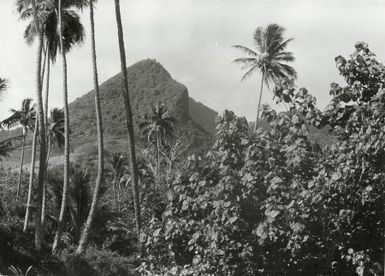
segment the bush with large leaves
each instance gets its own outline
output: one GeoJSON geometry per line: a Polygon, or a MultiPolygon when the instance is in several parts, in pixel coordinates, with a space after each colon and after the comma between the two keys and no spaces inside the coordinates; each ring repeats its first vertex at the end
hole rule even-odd
{"type": "Polygon", "coordinates": [[[332,99],[330,105],[322,112],[316,108],[316,99],[304,89],[295,90],[291,87],[276,87],[274,94],[291,105],[290,111],[278,114],[266,105],[262,114],[270,123],[269,129],[260,129],[257,134],[249,135],[247,121],[227,111],[218,120],[216,143],[204,159],[191,157],[189,165],[175,182],[168,194],[168,205],[161,219],[154,218],[145,231],[144,238],[149,259],[141,268],[142,274],[151,273],[181,275],[300,275],[332,275],[379,275],[383,269],[382,265],[384,226],[384,198],[385,94],[383,88],[385,69],[374,57],[365,43],[357,43],[355,52],[348,61],[341,57],[336,58],[337,66],[348,85],[343,88],[333,83],[331,89],[332,99]],[[322,128],[329,127],[333,143],[323,147],[311,140],[308,131],[310,125],[322,128]]]}

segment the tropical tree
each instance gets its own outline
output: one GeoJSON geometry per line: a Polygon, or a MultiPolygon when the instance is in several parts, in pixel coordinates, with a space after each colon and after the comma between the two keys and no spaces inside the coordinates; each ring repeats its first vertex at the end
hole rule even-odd
{"type": "Polygon", "coordinates": [[[169,113],[166,108],[162,105],[157,104],[154,106],[152,106],[152,110],[150,114],[146,114],[142,123],[140,123],[140,127],[143,133],[143,134],[147,136],[147,140],[149,145],[154,145],[156,149],[156,174],[157,184],[159,184],[160,178],[160,153],[161,147],[165,145],[168,139],[173,137],[175,132],[174,124],[176,123],[175,118],[169,115],[169,113]]]}
{"type": "Polygon", "coordinates": [[[284,30],[286,29],[276,24],[270,24],[265,27],[258,27],[254,33],[254,42],[256,50],[240,45],[235,45],[233,47],[242,51],[248,56],[246,57],[235,59],[233,62],[243,64],[242,69],[247,69],[247,72],[242,76],[242,81],[247,79],[256,72],[260,72],[262,74],[259,98],[258,103],[256,121],[254,127],[255,132],[258,126],[263,88],[264,82],[269,89],[271,83],[278,85],[284,80],[288,80],[292,83],[296,77],[296,72],[294,68],[287,64],[295,59],[292,52],[289,52],[285,50],[288,44],[294,38],[287,39],[285,40],[283,36],[284,30]]]}
{"type": "Polygon", "coordinates": [[[34,176],[35,172],[36,154],[36,150],[38,134],[38,119],[36,116],[35,121],[35,125],[32,142],[31,158],[30,167],[30,171],[28,189],[27,202],[26,209],[25,222],[24,220],[23,232],[27,231],[28,222],[31,204],[32,195],[33,183],[34,176]]]}
{"type": "MultiPolygon", "coordinates": [[[[5,139],[7,140],[0,141],[0,161],[1,159],[1,158],[8,157],[11,151],[13,150],[12,139],[5,139]]],[[[0,78],[0,96],[7,88],[7,79],[4,78],[0,78]]],[[[2,128],[2,124],[0,122],[0,129],[2,128]]]]}
{"type": "Polygon", "coordinates": [[[175,140],[175,142],[167,146],[165,150],[161,150],[161,152],[167,165],[166,170],[166,178],[167,186],[169,187],[171,180],[172,176],[171,175],[175,165],[177,164],[177,162],[181,160],[183,156],[185,156],[191,144],[191,143],[186,136],[182,135],[179,135],[175,140]]]}
{"type": "Polygon", "coordinates": [[[9,157],[10,153],[14,150],[14,146],[13,146],[15,139],[16,138],[11,138],[7,139],[0,141],[0,161],[4,158],[9,157]]]}
{"type": "MultiPolygon", "coordinates": [[[[55,145],[62,149],[64,142],[64,116],[63,111],[57,108],[51,109],[51,114],[49,124],[47,130],[47,136],[48,140],[47,142],[48,146],[47,151],[47,158],[46,165],[48,168],[50,155],[52,148],[52,146],[55,145]]],[[[32,197],[32,182],[30,178],[27,202],[26,212],[23,231],[27,230],[30,214],[31,201],[32,197]]],[[[42,209],[42,216],[41,220],[44,225],[46,210],[46,191],[47,179],[45,179],[43,196],[42,209]]],[[[32,164],[31,169],[31,175],[33,172],[34,166],[32,164]]]]}
{"type": "Polygon", "coordinates": [[[118,205],[118,210],[120,211],[120,181],[127,171],[127,158],[121,153],[114,153],[108,160],[108,166],[112,172],[112,179],[113,190],[114,200],[118,205]]]}
{"type": "Polygon", "coordinates": [[[98,201],[101,186],[104,180],[103,172],[104,170],[104,153],[103,130],[101,109],[99,88],[98,73],[97,64],[95,35],[94,12],[94,0],[90,0],[89,6],[90,10],[91,39],[92,60],[93,64],[93,75],[94,85],[95,99],[96,121],[97,125],[98,145],[98,168],[97,175],[90,211],[80,239],[78,248],[77,249],[77,253],[82,253],[89,236],[90,230],[94,219],[98,201]]]}
{"type": "MultiPolygon", "coordinates": [[[[68,190],[68,205],[67,203],[63,229],[71,234],[76,242],[79,240],[82,223],[86,220],[88,210],[90,206],[91,196],[89,185],[91,180],[91,176],[87,170],[81,169],[78,167],[71,167],[70,172],[70,184],[68,190]]],[[[49,184],[47,189],[52,199],[52,209],[49,210],[48,217],[57,224],[57,213],[59,213],[61,208],[63,184],[63,178],[55,171],[49,171],[47,179],[49,184]]]]}
{"type": "MultiPolygon", "coordinates": [[[[46,67],[45,103],[44,104],[46,112],[45,122],[48,123],[48,105],[49,93],[50,71],[51,64],[55,64],[56,60],[57,54],[60,49],[60,38],[57,29],[59,19],[58,6],[58,1],[48,0],[42,0],[38,2],[38,15],[41,21],[44,39],[44,43],[46,67]]],[[[62,16],[63,24],[63,42],[64,52],[67,53],[71,50],[74,45],[81,44],[84,40],[84,27],[81,22],[79,16],[71,7],[80,8],[87,4],[87,0],[83,0],[73,1],[67,0],[63,2],[62,16]]],[[[25,40],[30,45],[33,43],[37,34],[32,20],[27,26],[24,33],[25,40]]],[[[27,19],[31,17],[32,13],[31,8],[22,9],[25,5],[25,0],[21,0],[18,4],[18,9],[21,14],[20,19],[27,19]]],[[[44,73],[44,65],[42,72],[44,73]]]]}
{"type": "Polygon", "coordinates": [[[12,115],[3,121],[2,124],[8,127],[8,128],[16,126],[21,126],[23,133],[22,135],[23,137],[21,154],[19,175],[17,187],[17,197],[19,196],[21,185],[21,180],[23,172],[24,159],[25,145],[26,137],[29,130],[33,130],[36,116],[35,108],[32,104],[32,99],[28,98],[22,101],[21,107],[19,110],[11,109],[12,115]]]}
{"type": "Polygon", "coordinates": [[[57,108],[53,108],[50,113],[51,114],[47,130],[48,143],[47,156],[47,164],[49,163],[50,155],[53,146],[55,145],[61,148],[64,146],[64,114],[63,110],[57,108]]]}
{"type": "Polygon", "coordinates": [[[53,252],[56,252],[60,243],[65,210],[67,197],[67,191],[69,179],[70,152],[69,135],[69,118],[68,95],[68,90],[67,83],[68,85],[67,74],[67,64],[64,40],[64,15],[63,10],[66,8],[72,7],[74,6],[81,7],[83,2],[85,6],[86,2],[82,1],[66,1],[58,0],[57,10],[58,14],[58,23],[57,27],[59,35],[59,46],[61,50],[62,61],[63,71],[63,90],[64,112],[64,160],[65,158],[63,175],[64,177],[63,192],[61,210],[59,216],[57,229],[53,245],[53,252]]]}
{"type": "MultiPolygon", "coordinates": [[[[44,57],[43,68],[41,72],[42,84],[44,80],[44,72],[47,67],[46,74],[45,101],[44,103],[45,119],[46,127],[50,127],[48,120],[48,108],[50,73],[51,64],[55,63],[57,54],[60,48],[60,38],[57,30],[58,22],[58,5],[57,1],[46,0],[37,1],[37,13],[43,34],[44,52],[44,57]]],[[[76,12],[69,8],[73,6],[79,8],[86,4],[86,0],[82,1],[64,1],[63,16],[63,26],[64,52],[68,53],[73,46],[82,43],[84,39],[84,28],[80,21],[80,18],[76,12]]],[[[25,20],[33,16],[33,12],[29,0],[18,0],[17,3],[18,10],[20,14],[20,18],[25,20]]],[[[25,40],[30,45],[33,43],[37,35],[37,27],[36,29],[33,19],[27,26],[24,33],[25,40]]],[[[32,188],[34,165],[34,155],[35,151],[33,151],[31,166],[30,185],[32,188]]],[[[45,189],[46,183],[44,185],[42,219],[44,223],[45,189]]],[[[33,147],[36,147],[35,142],[38,133],[34,133],[34,140],[33,147]]],[[[47,137],[47,142],[51,137],[47,137]]]]}
{"type": "MultiPolygon", "coordinates": [[[[32,7],[32,12],[34,20],[34,25],[37,31],[38,36],[38,40],[36,68],[36,94],[37,108],[38,124],[40,128],[39,134],[40,148],[38,180],[37,191],[36,209],[35,220],[35,248],[37,251],[41,251],[43,238],[41,224],[41,211],[43,195],[43,191],[45,171],[46,145],[44,114],[42,94],[41,69],[42,62],[43,40],[43,33],[41,30],[40,22],[39,18],[36,4],[36,0],[24,0],[24,2],[25,4],[23,9],[26,8],[32,7]]],[[[18,0],[19,2],[23,1],[23,0],[18,0]]]]}
{"type": "Polygon", "coordinates": [[[139,195],[138,175],[137,164],[135,146],[135,140],[133,119],[128,86],[127,68],[126,61],[126,56],[124,44],[123,28],[122,27],[120,7],[120,0],[115,0],[115,9],[116,21],[118,32],[118,38],[120,54],[121,68],[122,75],[123,79],[123,86],[122,95],[124,100],[126,121],[126,125],[128,132],[128,150],[130,161],[130,167],[132,175],[132,180],[134,199],[134,204],[136,224],[137,233],[140,234],[141,222],[140,204],[139,195]]]}

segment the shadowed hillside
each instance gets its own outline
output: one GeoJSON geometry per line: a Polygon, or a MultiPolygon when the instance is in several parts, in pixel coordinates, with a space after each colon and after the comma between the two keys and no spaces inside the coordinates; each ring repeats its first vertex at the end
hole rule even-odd
{"type": "Polygon", "coordinates": [[[189,98],[189,109],[191,118],[203,128],[208,132],[214,135],[215,135],[216,131],[216,125],[215,120],[218,114],[217,112],[209,108],[203,104],[194,100],[195,99],[189,98]]]}
{"type": "MultiPolygon", "coordinates": [[[[199,146],[210,141],[211,133],[214,133],[214,122],[216,113],[202,104],[196,102],[189,98],[187,88],[183,85],[174,80],[161,64],[154,60],[148,59],[136,63],[128,68],[129,93],[130,93],[135,125],[135,132],[138,139],[140,132],[138,126],[143,120],[144,115],[150,111],[152,106],[158,103],[163,104],[178,121],[178,126],[192,141],[194,146],[199,146]],[[189,111],[191,106],[193,114],[189,111]]],[[[124,104],[121,97],[123,79],[120,72],[100,85],[101,102],[105,136],[110,137],[122,137],[126,134],[124,104]]],[[[71,137],[76,144],[95,141],[96,137],[96,124],[94,106],[94,97],[92,91],[75,100],[70,106],[71,137]]]]}

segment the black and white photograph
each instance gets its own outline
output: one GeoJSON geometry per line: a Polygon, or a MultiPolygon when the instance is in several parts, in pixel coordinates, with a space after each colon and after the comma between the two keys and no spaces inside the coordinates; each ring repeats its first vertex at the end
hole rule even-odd
{"type": "Polygon", "coordinates": [[[320,276],[385,276],[385,0],[0,0],[0,276],[320,276]]]}

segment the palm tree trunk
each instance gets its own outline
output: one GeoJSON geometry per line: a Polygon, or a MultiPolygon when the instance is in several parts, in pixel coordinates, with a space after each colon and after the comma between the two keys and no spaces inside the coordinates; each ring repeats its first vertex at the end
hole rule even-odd
{"type": "Polygon", "coordinates": [[[47,136],[47,141],[48,139],[47,146],[47,151],[46,166],[46,170],[44,182],[43,191],[42,213],[41,216],[41,224],[43,225],[45,224],[46,212],[46,203],[47,205],[46,198],[47,191],[48,173],[49,162],[51,151],[52,146],[51,141],[48,135],[47,136]]]}
{"type": "Polygon", "coordinates": [[[65,157],[63,173],[64,178],[63,185],[63,189],[61,207],[58,222],[57,230],[55,236],[53,247],[53,252],[56,253],[61,241],[61,237],[64,221],[65,209],[66,211],[67,198],[69,179],[70,152],[69,137],[69,115],[68,100],[67,77],[67,67],[66,56],[63,45],[62,22],[62,0],[59,0],[59,5],[58,9],[59,17],[59,26],[60,46],[62,56],[63,68],[63,90],[64,112],[64,136],[65,140],[64,147],[64,157],[65,157]]]}
{"type": "MultiPolygon", "coordinates": [[[[43,226],[45,224],[46,210],[46,203],[47,183],[48,171],[50,154],[51,150],[51,142],[49,136],[49,131],[47,131],[47,149],[48,151],[46,161],[46,167],[44,183],[43,190],[43,200],[41,222],[43,226]]],[[[48,107],[49,99],[50,77],[50,64],[51,66],[50,53],[48,47],[47,48],[46,52],[47,60],[47,70],[46,77],[45,98],[44,108],[45,112],[45,124],[48,129],[48,112],[49,114],[48,107]]]]}
{"type": "Polygon", "coordinates": [[[25,147],[26,133],[24,129],[23,130],[23,135],[22,150],[20,164],[19,175],[17,188],[17,192],[16,196],[19,197],[20,192],[21,182],[23,171],[24,157],[25,147]]]}
{"type": "Polygon", "coordinates": [[[37,140],[38,132],[38,119],[36,116],[35,122],[35,126],[32,144],[32,154],[31,159],[30,174],[28,191],[28,195],[27,200],[25,217],[23,229],[23,233],[27,231],[28,224],[30,216],[30,211],[32,195],[33,183],[34,173],[35,169],[36,149],[37,140]]]}
{"type": "Polygon", "coordinates": [[[173,164],[171,160],[170,161],[168,165],[167,176],[167,189],[170,185],[170,179],[172,168],[172,164],[173,164]]]}
{"type": "Polygon", "coordinates": [[[117,173],[116,171],[114,180],[113,185],[113,193],[114,201],[117,202],[117,197],[116,193],[117,189],[118,177],[118,171],[117,173]]]}
{"type": "Polygon", "coordinates": [[[41,72],[41,67],[42,59],[41,61],[43,46],[43,36],[40,27],[38,19],[36,4],[35,0],[31,1],[34,20],[36,29],[39,37],[38,42],[36,67],[36,90],[37,110],[38,124],[40,128],[39,135],[40,140],[39,163],[38,181],[37,190],[37,194],[35,220],[35,248],[37,252],[41,251],[42,247],[43,238],[41,224],[40,220],[41,214],[42,199],[43,189],[45,170],[45,161],[46,155],[45,136],[44,113],[42,95],[41,72]]]}
{"type": "Polygon", "coordinates": [[[123,76],[123,87],[124,85],[123,95],[125,107],[126,119],[126,124],[128,131],[128,141],[129,147],[128,147],[130,159],[130,166],[132,177],[134,199],[134,204],[136,224],[136,229],[138,234],[140,233],[141,221],[139,193],[138,177],[135,147],[134,127],[133,122],[132,113],[129,94],[127,73],[126,58],[122,25],[121,19],[120,6],[120,0],[115,0],[115,6],[116,20],[118,32],[118,37],[120,53],[121,65],[121,69],[123,76]]]}
{"type": "Polygon", "coordinates": [[[47,55],[48,47],[48,43],[45,48],[45,50],[43,46],[43,49],[44,53],[43,51],[44,56],[43,60],[42,67],[41,75],[40,75],[42,79],[41,81],[41,85],[43,85],[45,72],[46,65],[47,55]]]}
{"type": "Polygon", "coordinates": [[[48,113],[49,115],[48,109],[49,97],[50,79],[50,54],[48,48],[47,51],[47,68],[46,79],[45,96],[45,101],[44,105],[45,115],[45,121],[47,127],[48,125],[48,113]]]}
{"type": "Polygon", "coordinates": [[[156,161],[156,184],[158,187],[160,180],[160,157],[159,159],[160,151],[159,134],[159,133],[157,130],[156,137],[156,146],[157,150],[156,161]]]}
{"type": "Polygon", "coordinates": [[[87,242],[94,218],[99,197],[100,188],[103,182],[104,160],[104,151],[103,132],[102,117],[100,101],[97,62],[96,52],[95,33],[94,14],[93,1],[91,0],[90,3],[90,12],[91,34],[92,61],[93,63],[93,75],[94,83],[95,99],[96,119],[97,123],[98,145],[98,168],[97,177],[94,190],[93,195],[90,211],[87,218],[84,228],[81,235],[78,247],[76,253],[81,254],[84,250],[85,246],[87,242]]]}
{"type": "Polygon", "coordinates": [[[118,212],[122,211],[121,210],[120,197],[120,182],[118,182],[117,187],[118,187],[117,192],[117,198],[118,208],[118,212]]]}
{"type": "Polygon", "coordinates": [[[259,121],[260,108],[262,97],[263,89],[263,85],[265,73],[263,72],[262,74],[261,83],[259,99],[258,103],[257,114],[256,121],[254,127],[254,133],[257,130],[259,121]]]}
{"type": "MultiPolygon", "coordinates": [[[[32,147],[30,174],[28,192],[26,211],[23,232],[27,232],[28,224],[30,216],[30,211],[32,195],[33,184],[35,168],[36,160],[36,146],[37,142],[38,126],[38,118],[36,117],[32,146],[32,147]]],[[[45,82],[44,81],[44,75],[46,64],[47,57],[48,53],[48,46],[46,46],[46,49],[44,53],[44,58],[43,67],[41,75],[41,83],[45,82]]],[[[45,206],[45,190],[43,192],[43,197],[42,216],[44,216],[45,206]]],[[[47,79],[49,76],[49,68],[47,68],[47,79]]],[[[47,113],[47,111],[45,111],[45,116],[47,113]]],[[[49,67],[49,64],[48,65],[47,67],[49,67]]],[[[49,59],[48,62],[49,63],[49,59]]],[[[45,189],[45,185],[44,188],[45,189]]]]}

